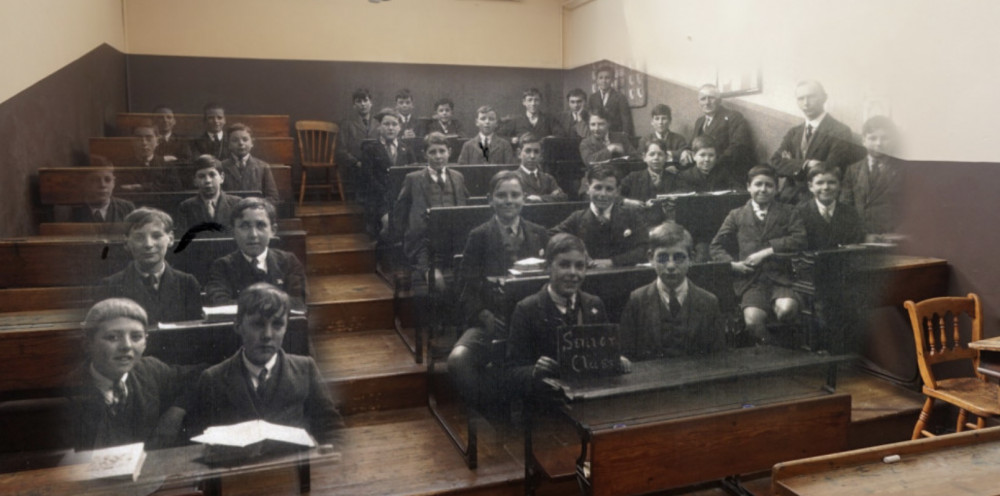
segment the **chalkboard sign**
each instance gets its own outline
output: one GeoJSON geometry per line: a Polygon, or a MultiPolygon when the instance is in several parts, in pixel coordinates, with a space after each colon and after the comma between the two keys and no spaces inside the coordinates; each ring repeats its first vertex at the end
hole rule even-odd
{"type": "Polygon", "coordinates": [[[613,324],[602,324],[600,325],[585,325],[561,327],[558,331],[558,360],[561,370],[561,378],[566,379],[585,376],[604,376],[620,374],[620,344],[618,330],[618,326],[613,324]]]}

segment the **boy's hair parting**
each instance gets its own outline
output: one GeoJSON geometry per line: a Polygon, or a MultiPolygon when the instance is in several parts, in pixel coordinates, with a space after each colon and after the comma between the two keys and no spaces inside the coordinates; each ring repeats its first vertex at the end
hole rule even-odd
{"type": "Polygon", "coordinates": [[[497,173],[492,176],[489,182],[489,196],[492,196],[496,189],[502,183],[508,181],[515,181],[520,185],[523,191],[523,183],[520,175],[518,175],[515,171],[505,170],[497,173]]]}
{"type": "Polygon", "coordinates": [[[142,323],[144,330],[148,325],[148,317],[146,312],[139,304],[132,300],[127,298],[109,298],[95,303],[88,311],[82,323],[85,336],[88,340],[93,338],[101,324],[107,321],[119,318],[127,318],[142,323]]]}
{"type": "Polygon", "coordinates": [[[409,89],[403,88],[398,91],[395,95],[395,101],[406,99],[412,99],[412,95],[409,89]]]}
{"type": "Polygon", "coordinates": [[[609,72],[613,77],[615,74],[615,69],[611,65],[607,64],[602,64],[597,67],[594,74],[598,75],[603,72],[609,72]]]}
{"type": "Polygon", "coordinates": [[[893,135],[897,135],[897,128],[894,122],[888,116],[877,115],[868,119],[863,123],[862,130],[862,136],[866,135],[876,131],[883,130],[893,135]]]}
{"type": "Polygon", "coordinates": [[[194,159],[191,169],[196,173],[201,170],[211,168],[222,174],[224,173],[221,161],[211,154],[203,154],[194,159]]]}
{"type": "Polygon", "coordinates": [[[486,114],[491,112],[495,114],[496,114],[496,111],[492,106],[488,105],[481,105],[477,110],[477,116],[481,114],[486,114]]]}
{"type": "Polygon", "coordinates": [[[648,152],[649,148],[654,145],[658,146],[662,152],[667,152],[668,150],[667,144],[663,140],[657,139],[652,139],[647,142],[645,147],[642,151],[643,155],[648,152]]]}
{"type": "Polygon", "coordinates": [[[220,103],[211,102],[206,104],[203,108],[203,115],[207,115],[209,111],[214,110],[221,110],[225,113],[225,109],[220,103]]]}
{"type": "Polygon", "coordinates": [[[717,145],[715,141],[711,136],[703,134],[694,138],[691,144],[691,150],[695,153],[702,149],[706,148],[710,148],[717,149],[717,145]]]}
{"type": "Polygon", "coordinates": [[[545,248],[544,255],[546,266],[550,265],[558,255],[572,251],[579,251],[586,255],[587,251],[583,240],[576,236],[568,233],[557,233],[550,238],[545,248]]]}
{"type": "Polygon", "coordinates": [[[518,138],[518,146],[522,148],[525,144],[536,143],[540,143],[542,140],[542,138],[535,134],[531,132],[526,132],[521,134],[518,138]]]}
{"type": "Polygon", "coordinates": [[[448,139],[443,133],[437,132],[433,132],[428,134],[424,138],[425,145],[428,149],[434,145],[443,145],[450,148],[449,146],[448,139]]]}
{"type": "Polygon", "coordinates": [[[567,100],[572,97],[577,96],[575,97],[580,97],[586,100],[587,96],[586,92],[579,88],[574,88],[568,92],[566,96],[567,100]]]}
{"type": "Polygon", "coordinates": [[[168,112],[173,113],[173,112],[172,108],[164,104],[158,104],[153,108],[152,113],[164,113],[168,112]]]}
{"type": "Polygon", "coordinates": [[[274,205],[266,199],[259,197],[247,197],[239,201],[233,208],[230,218],[231,224],[236,226],[237,220],[241,218],[244,211],[250,209],[263,209],[269,218],[272,230],[275,230],[277,225],[277,214],[274,205]]]}
{"type": "Polygon", "coordinates": [[[672,120],[672,110],[668,105],[664,104],[658,104],[652,108],[651,113],[651,117],[662,116],[666,116],[667,118],[672,120]]]}
{"type": "Polygon", "coordinates": [[[758,165],[753,167],[748,171],[747,176],[747,182],[748,184],[753,181],[754,178],[762,175],[770,177],[773,181],[777,182],[777,176],[776,172],[772,167],[765,165],[758,165]]]}
{"type": "Polygon", "coordinates": [[[522,100],[530,96],[535,96],[541,99],[542,95],[540,91],[536,88],[532,87],[524,91],[522,95],[522,100]]]}
{"type": "Polygon", "coordinates": [[[148,224],[159,221],[163,226],[164,231],[168,233],[172,233],[174,228],[174,224],[170,215],[161,210],[146,206],[135,209],[124,218],[124,223],[128,226],[126,232],[130,234],[134,230],[138,229],[148,224]]]}
{"type": "Polygon", "coordinates": [[[593,182],[613,178],[616,180],[617,185],[620,181],[618,174],[617,168],[608,164],[599,164],[591,169],[588,173],[588,185],[593,182]]]}
{"type": "Polygon", "coordinates": [[[598,107],[596,108],[590,109],[589,114],[590,118],[596,116],[606,121],[610,120],[608,113],[605,109],[598,107]]]}
{"type": "Polygon", "coordinates": [[[247,125],[243,123],[235,123],[227,127],[226,134],[229,135],[238,131],[243,131],[253,137],[253,133],[251,128],[247,125]]]}
{"type": "Polygon", "coordinates": [[[366,88],[356,88],[352,93],[352,102],[362,101],[366,99],[371,99],[371,95],[370,91],[366,88]]]}
{"type": "Polygon", "coordinates": [[[649,234],[649,252],[652,253],[659,248],[667,248],[679,244],[683,244],[689,255],[693,249],[693,239],[691,234],[681,225],[673,221],[666,221],[651,230],[649,234]]]}
{"type": "Polygon", "coordinates": [[[821,163],[811,168],[807,174],[807,180],[810,184],[816,176],[827,174],[831,174],[835,176],[838,181],[842,180],[842,172],[838,166],[824,162],[821,163]]]}
{"type": "Polygon", "coordinates": [[[237,301],[237,314],[235,318],[235,325],[239,326],[248,315],[257,315],[268,319],[278,316],[287,317],[291,307],[290,298],[284,291],[268,283],[258,282],[248,287],[241,292],[237,301]]]}
{"type": "Polygon", "coordinates": [[[434,110],[436,110],[443,105],[447,105],[451,110],[454,110],[454,103],[451,99],[447,98],[441,98],[434,102],[434,110]]]}
{"type": "Polygon", "coordinates": [[[396,117],[397,121],[401,121],[402,117],[399,112],[392,108],[387,107],[382,109],[377,113],[374,116],[376,122],[381,123],[384,117],[389,116],[396,117]]]}

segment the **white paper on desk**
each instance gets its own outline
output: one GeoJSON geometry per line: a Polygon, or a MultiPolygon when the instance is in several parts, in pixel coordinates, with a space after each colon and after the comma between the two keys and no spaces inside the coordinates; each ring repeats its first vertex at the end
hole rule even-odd
{"type": "Polygon", "coordinates": [[[204,444],[245,447],[255,443],[267,440],[274,440],[307,447],[315,447],[316,443],[310,435],[302,428],[274,424],[261,420],[254,420],[236,424],[221,426],[208,427],[203,434],[192,438],[191,440],[204,444]]]}
{"type": "Polygon", "coordinates": [[[62,463],[71,465],[82,463],[80,471],[75,471],[71,477],[75,480],[112,478],[126,478],[136,481],[139,475],[146,457],[145,449],[142,442],[70,454],[62,463]]]}
{"type": "Polygon", "coordinates": [[[236,303],[231,305],[210,306],[203,307],[206,317],[219,316],[235,316],[237,313],[237,307],[236,303]]]}
{"type": "Polygon", "coordinates": [[[696,195],[696,192],[687,192],[683,193],[657,194],[656,199],[660,200],[665,199],[669,199],[683,197],[696,195]]]}
{"type": "Polygon", "coordinates": [[[714,191],[709,193],[710,195],[717,196],[727,195],[729,194],[738,193],[738,191],[736,190],[722,190],[718,191],[714,191]]]}

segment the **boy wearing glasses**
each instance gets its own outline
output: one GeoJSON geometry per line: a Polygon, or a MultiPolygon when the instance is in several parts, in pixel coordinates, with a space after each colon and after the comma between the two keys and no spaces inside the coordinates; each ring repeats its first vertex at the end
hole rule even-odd
{"type": "Polygon", "coordinates": [[[725,346],[724,326],[717,297],[691,282],[686,275],[691,264],[693,242],[688,230],[669,220],[650,231],[648,257],[657,274],[657,280],[632,292],[621,317],[620,330],[623,354],[632,361],[668,357],[709,354],[721,351],[725,346]]]}

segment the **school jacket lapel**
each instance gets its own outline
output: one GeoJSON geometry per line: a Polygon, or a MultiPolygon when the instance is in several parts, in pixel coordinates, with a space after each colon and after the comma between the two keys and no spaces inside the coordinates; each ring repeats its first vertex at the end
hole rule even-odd
{"type": "Polygon", "coordinates": [[[230,385],[232,387],[225,388],[228,404],[235,406],[234,411],[254,411],[257,418],[262,417],[251,395],[250,385],[242,360],[242,348],[229,361],[228,366],[225,372],[225,380],[221,383],[230,385]]]}

